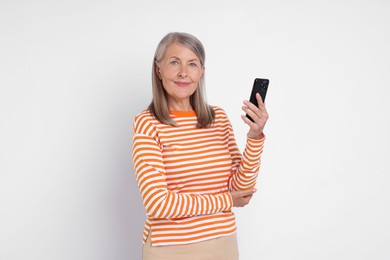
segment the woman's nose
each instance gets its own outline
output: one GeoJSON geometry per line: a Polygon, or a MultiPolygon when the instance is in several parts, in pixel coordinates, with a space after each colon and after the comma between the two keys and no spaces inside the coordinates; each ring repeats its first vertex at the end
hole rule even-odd
{"type": "Polygon", "coordinates": [[[182,78],[185,77],[187,77],[187,71],[185,67],[186,66],[180,66],[179,73],[178,71],[178,76],[182,78]]]}

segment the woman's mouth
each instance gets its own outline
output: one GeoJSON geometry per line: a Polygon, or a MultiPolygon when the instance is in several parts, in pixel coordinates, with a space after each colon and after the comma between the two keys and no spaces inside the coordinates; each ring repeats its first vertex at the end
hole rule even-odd
{"type": "Polygon", "coordinates": [[[176,82],[174,83],[180,87],[186,87],[190,85],[190,83],[186,82],[176,82]]]}

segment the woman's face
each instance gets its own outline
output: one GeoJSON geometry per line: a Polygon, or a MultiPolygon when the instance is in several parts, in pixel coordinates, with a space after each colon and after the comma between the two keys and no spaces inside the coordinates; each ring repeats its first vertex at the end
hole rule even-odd
{"type": "Polygon", "coordinates": [[[157,65],[157,76],[161,79],[164,88],[168,94],[168,105],[179,104],[189,106],[189,98],[195,91],[204,72],[204,68],[201,64],[199,59],[196,54],[189,49],[178,43],[174,43],[168,47],[164,57],[157,65]]]}

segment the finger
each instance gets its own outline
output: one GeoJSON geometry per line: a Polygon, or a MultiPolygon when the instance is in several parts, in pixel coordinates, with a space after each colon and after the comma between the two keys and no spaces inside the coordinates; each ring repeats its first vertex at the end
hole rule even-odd
{"type": "MultiPolygon", "coordinates": [[[[252,108],[243,106],[242,108],[251,118],[255,120],[256,118],[250,114],[250,110],[251,111],[260,119],[264,119],[267,120],[268,118],[268,113],[266,108],[264,104],[263,102],[263,104],[259,104],[259,107],[254,110],[252,110],[250,109],[252,108]]],[[[255,107],[254,104],[253,107],[255,107]]],[[[255,121],[256,123],[258,122],[256,121],[255,121]]],[[[245,105],[245,100],[244,103],[245,105]]],[[[261,100],[261,97],[260,98],[261,100]]]]}
{"type": "Polygon", "coordinates": [[[247,107],[245,106],[243,106],[242,109],[245,113],[251,117],[256,123],[259,118],[259,114],[258,114],[247,107]]]}
{"type": "Polygon", "coordinates": [[[258,101],[258,108],[261,112],[262,111],[266,110],[265,102],[264,104],[261,97],[258,93],[258,95],[256,97],[258,101]]]}
{"type": "Polygon", "coordinates": [[[267,111],[265,106],[265,102],[263,102],[261,97],[259,93],[257,93],[256,96],[256,98],[258,102],[258,109],[260,110],[260,114],[267,114],[267,111]]]}
{"type": "MultiPolygon", "coordinates": [[[[257,125],[244,115],[241,115],[242,120],[250,127],[253,128],[257,125]]],[[[253,117],[252,118],[253,120],[253,117]]]]}
{"type": "Polygon", "coordinates": [[[245,106],[249,109],[253,111],[257,114],[259,111],[260,113],[259,107],[258,107],[251,102],[250,102],[246,100],[243,101],[245,102],[243,102],[245,106]]]}
{"type": "Polygon", "coordinates": [[[246,101],[244,101],[244,105],[242,108],[255,122],[256,123],[260,123],[255,119],[257,118],[261,119],[262,117],[267,115],[267,112],[265,108],[264,104],[260,104],[259,107],[256,107],[253,103],[246,101]]]}
{"type": "Polygon", "coordinates": [[[264,103],[262,99],[260,94],[259,93],[255,93],[257,94],[255,95],[258,103],[260,108],[260,104],[262,106],[264,106],[264,103]]]}
{"type": "MultiPolygon", "coordinates": [[[[248,114],[256,123],[258,123],[257,120],[254,119],[258,118],[260,119],[265,115],[267,115],[267,111],[266,111],[265,107],[258,108],[254,105],[252,103],[248,102],[247,104],[250,106],[242,106],[242,110],[248,114]]],[[[245,100],[244,103],[245,104],[246,104],[245,100]]]]}
{"type": "Polygon", "coordinates": [[[257,189],[255,188],[252,189],[252,194],[244,196],[243,197],[247,198],[251,198],[252,197],[255,192],[256,194],[257,189]]]}
{"type": "Polygon", "coordinates": [[[251,195],[255,192],[254,189],[250,189],[248,190],[242,190],[241,189],[240,194],[242,197],[246,196],[251,195]]]}
{"type": "Polygon", "coordinates": [[[244,196],[243,197],[243,198],[251,200],[250,199],[252,198],[253,194],[250,195],[244,196]]]}

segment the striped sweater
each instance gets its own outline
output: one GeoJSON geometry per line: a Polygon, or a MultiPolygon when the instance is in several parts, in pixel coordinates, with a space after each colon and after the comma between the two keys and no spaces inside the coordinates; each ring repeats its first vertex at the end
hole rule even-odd
{"type": "Polygon", "coordinates": [[[222,109],[214,106],[216,116],[214,124],[208,128],[196,128],[197,120],[195,112],[170,111],[172,118],[178,123],[176,127],[160,123],[146,110],[137,115],[134,120],[133,153],[134,166],[138,185],[146,211],[147,217],[143,235],[144,244],[149,234],[153,246],[188,244],[233,234],[236,230],[235,216],[232,211],[233,203],[229,191],[249,189],[255,186],[260,164],[260,157],[262,152],[264,139],[256,140],[248,138],[245,149],[242,156],[237,146],[230,121],[222,109]]]}

